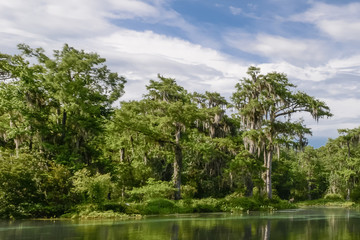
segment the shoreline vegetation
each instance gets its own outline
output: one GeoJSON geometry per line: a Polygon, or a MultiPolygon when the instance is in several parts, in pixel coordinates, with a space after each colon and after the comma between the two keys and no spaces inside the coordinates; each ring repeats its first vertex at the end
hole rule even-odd
{"type": "Polygon", "coordinates": [[[99,210],[96,206],[89,204],[88,205],[78,206],[77,211],[65,214],[55,219],[115,219],[122,220],[141,219],[145,216],[152,215],[163,215],[203,213],[247,213],[255,211],[263,211],[267,212],[290,209],[309,208],[340,208],[359,209],[360,205],[352,201],[327,199],[320,199],[303,201],[295,203],[289,203],[288,201],[279,199],[268,201],[263,201],[253,198],[239,198],[235,201],[228,199],[216,199],[208,198],[210,199],[182,200],[155,199],[142,203],[109,203],[103,206],[103,208],[108,210],[99,210]]]}
{"type": "Polygon", "coordinates": [[[149,200],[143,203],[108,203],[101,207],[106,210],[100,210],[94,205],[89,205],[78,206],[77,211],[62,215],[57,219],[105,219],[109,218],[126,220],[131,219],[140,219],[144,216],[151,215],[186,214],[193,213],[215,213],[220,212],[227,213],[248,213],[251,211],[273,211],[290,209],[326,207],[333,208],[341,208],[360,209],[360,205],[352,201],[345,200],[336,195],[329,195],[321,199],[309,200],[292,203],[286,200],[282,200],[278,198],[273,199],[241,197],[230,196],[223,199],[213,199],[215,198],[199,199],[171,200],[161,198],[149,200]]]}
{"type": "Polygon", "coordinates": [[[85,219],[108,218],[127,219],[140,218],[147,215],[187,214],[192,213],[210,213],[223,212],[240,213],[252,211],[273,211],[283,209],[291,209],[296,208],[296,205],[292,204],[287,201],[276,198],[270,199],[264,199],[244,197],[236,197],[230,196],[222,199],[209,198],[203,199],[192,199],[172,200],[161,198],[153,199],[140,203],[110,203],[104,204],[99,210],[99,206],[95,206],[90,204],[80,206],[73,212],[60,216],[60,218],[85,219]]]}
{"type": "MultiPolygon", "coordinates": [[[[292,208],[304,205],[330,205],[347,198],[355,202],[360,202],[360,128],[339,130],[339,137],[328,141],[326,145],[318,149],[308,146],[306,137],[312,133],[302,119],[293,119],[291,115],[306,114],[317,121],[332,115],[326,103],[297,89],[282,72],[261,73],[259,68],[250,65],[246,74],[233,88],[234,92],[227,99],[216,92],[189,92],[172,78],[158,75],[156,80],[149,80],[145,93],[140,100],[120,101],[125,89],[126,79],[107,68],[106,61],[97,54],[75,49],[66,44],[61,49],[48,56],[42,48],[32,48],[24,44],[19,44],[19,54],[11,55],[0,53],[0,219],[10,219],[54,217],[81,218],[137,218],[143,215],[183,213],[267,211],[292,208]],[[307,199],[321,199],[301,203],[307,199]]],[[[352,205],[344,202],[340,206],[352,205]]]]}

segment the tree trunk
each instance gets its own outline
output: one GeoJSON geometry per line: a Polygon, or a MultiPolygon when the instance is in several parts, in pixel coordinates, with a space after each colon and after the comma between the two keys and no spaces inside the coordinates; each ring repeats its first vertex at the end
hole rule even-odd
{"type": "Polygon", "coordinates": [[[350,200],[350,196],[351,192],[350,190],[349,181],[347,183],[347,193],[346,200],[349,201],[350,200]]]}
{"type": "Polygon", "coordinates": [[[181,174],[182,156],[182,152],[181,148],[177,143],[174,148],[175,152],[175,158],[173,168],[173,181],[175,189],[176,189],[174,197],[176,201],[177,200],[181,199],[181,174]]]}
{"type": "Polygon", "coordinates": [[[213,138],[211,139],[215,138],[216,134],[216,129],[213,123],[210,123],[209,131],[210,133],[210,138],[213,138]]]}
{"type": "Polygon", "coordinates": [[[17,136],[14,140],[16,151],[16,158],[20,157],[19,156],[19,149],[20,141],[17,136]]]}
{"type": "Polygon", "coordinates": [[[62,131],[61,140],[61,144],[64,144],[66,131],[66,124],[67,118],[67,114],[66,110],[63,111],[62,122],[62,131]]]}
{"type": "Polygon", "coordinates": [[[230,188],[232,191],[233,187],[233,176],[232,172],[229,173],[230,183],[230,188]]]}
{"type": "Polygon", "coordinates": [[[120,148],[120,153],[119,151],[120,155],[120,162],[124,162],[125,156],[125,148],[120,148]]]}
{"type": "MultiPolygon", "coordinates": [[[[19,149],[20,141],[18,136],[17,135],[14,139],[15,146],[16,156],[18,159],[19,155],[19,149]]],[[[16,129],[16,126],[11,119],[11,115],[10,117],[10,127],[11,129],[15,127],[16,129]]]]}
{"type": "Polygon", "coordinates": [[[270,149],[267,154],[267,158],[266,181],[266,191],[269,199],[273,198],[272,197],[272,184],[271,179],[272,167],[272,163],[273,153],[272,149],[270,149]]]}
{"type": "Polygon", "coordinates": [[[253,195],[253,192],[254,184],[252,180],[251,175],[246,175],[245,180],[246,191],[245,192],[245,196],[250,197],[254,196],[253,195]]]}
{"type": "Polygon", "coordinates": [[[29,151],[32,151],[33,147],[33,137],[31,134],[29,141],[29,151]]]}
{"type": "Polygon", "coordinates": [[[266,195],[264,194],[268,192],[266,191],[267,181],[267,169],[266,171],[267,167],[267,153],[266,148],[265,146],[263,154],[264,162],[263,166],[265,170],[264,171],[261,176],[265,187],[264,186],[261,190],[262,195],[266,195]]]}
{"type": "Polygon", "coordinates": [[[173,180],[174,186],[176,190],[174,195],[174,199],[177,200],[181,199],[181,179],[182,159],[182,150],[180,144],[180,137],[181,129],[179,128],[176,133],[175,136],[176,142],[174,148],[175,157],[173,167],[173,180]]]}

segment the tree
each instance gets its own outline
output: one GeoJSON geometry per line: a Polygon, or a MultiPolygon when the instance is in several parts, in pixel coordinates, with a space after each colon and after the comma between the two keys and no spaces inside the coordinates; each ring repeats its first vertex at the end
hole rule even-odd
{"type": "Polygon", "coordinates": [[[352,193],[358,182],[358,175],[360,170],[359,165],[360,160],[359,145],[360,128],[356,128],[352,129],[339,129],[338,131],[340,135],[337,139],[330,139],[324,148],[327,150],[323,151],[324,157],[324,164],[330,174],[329,177],[329,193],[334,194],[343,194],[348,201],[352,193]]]}
{"type": "Polygon", "coordinates": [[[285,139],[299,134],[299,131],[303,133],[307,133],[311,132],[300,122],[292,122],[291,117],[294,113],[301,112],[307,112],[311,114],[313,118],[317,120],[322,117],[327,116],[332,116],[327,105],[323,102],[300,91],[294,92],[293,90],[296,86],[290,83],[285,74],[275,72],[264,75],[260,74],[260,69],[255,67],[250,67],[247,72],[251,78],[244,78],[240,83],[236,84],[236,91],[232,96],[232,100],[241,120],[241,126],[244,131],[244,138],[245,144],[249,151],[254,154],[262,152],[264,159],[264,166],[266,170],[263,175],[267,196],[272,199],[271,175],[273,154],[275,150],[281,143],[285,137],[285,139]],[[296,134],[293,129],[297,129],[296,134]]]}
{"type": "Polygon", "coordinates": [[[219,137],[223,137],[230,131],[230,127],[227,120],[225,113],[226,107],[229,105],[226,99],[216,92],[210,92],[206,91],[205,94],[196,93],[196,92],[192,94],[192,101],[197,105],[201,112],[201,117],[196,120],[197,128],[201,131],[206,130],[211,138],[219,137]]]}
{"type": "Polygon", "coordinates": [[[65,44],[61,50],[54,51],[53,58],[46,55],[42,48],[33,49],[24,44],[20,44],[21,55],[12,56],[0,54],[0,77],[4,80],[1,86],[8,93],[8,99],[0,104],[0,118],[4,119],[3,112],[9,113],[10,129],[16,129],[16,134],[13,134],[17,152],[19,143],[26,140],[31,151],[36,136],[37,148],[46,153],[48,158],[53,158],[60,162],[72,165],[81,164],[90,164],[92,158],[96,157],[96,148],[92,146],[94,141],[104,131],[103,127],[112,110],[112,105],[123,93],[125,79],[110,71],[105,64],[105,59],[94,53],[87,53],[82,50],[77,50],[65,44]],[[20,136],[24,128],[27,132],[26,138],[20,136]],[[9,106],[8,102],[15,102],[15,106],[9,106]],[[21,130],[19,122],[25,125],[21,130]]]}
{"type": "MultiPolygon", "coordinates": [[[[1,125],[0,130],[3,134],[3,140],[7,142],[14,139],[16,154],[18,156],[21,145],[27,145],[29,150],[32,150],[34,145],[39,149],[40,136],[46,127],[47,117],[49,108],[46,103],[49,97],[45,87],[42,85],[41,76],[44,72],[44,68],[36,64],[31,64],[26,58],[26,54],[23,50],[20,55],[12,55],[0,54],[0,78],[1,82],[0,89],[4,97],[0,103],[0,117],[1,125]]],[[[19,49],[22,49],[22,45],[19,45],[19,49]]],[[[35,51],[40,51],[39,49],[35,51]]]]}
{"type": "Polygon", "coordinates": [[[306,146],[303,151],[297,154],[298,161],[295,166],[296,168],[301,167],[297,171],[301,172],[305,179],[306,183],[306,189],[307,197],[309,200],[318,198],[322,196],[327,189],[328,185],[326,179],[326,172],[325,167],[321,160],[322,160],[317,151],[311,146],[306,146]]]}
{"type": "Polygon", "coordinates": [[[195,104],[191,103],[189,95],[185,89],[177,84],[175,80],[158,75],[158,81],[151,80],[147,88],[148,92],[141,101],[122,102],[120,111],[118,111],[114,120],[119,128],[128,130],[130,134],[136,133],[145,136],[144,140],[153,147],[148,153],[144,152],[140,153],[147,159],[152,157],[150,153],[154,153],[155,149],[163,149],[165,152],[157,151],[157,158],[166,155],[166,158],[173,157],[172,166],[173,164],[172,178],[173,184],[176,189],[174,199],[181,199],[181,177],[183,161],[182,143],[183,137],[187,130],[191,128],[197,116],[197,109],[195,104]]]}
{"type": "Polygon", "coordinates": [[[150,84],[147,86],[148,94],[144,97],[152,102],[152,113],[158,119],[157,128],[164,133],[169,133],[172,137],[169,142],[172,142],[174,154],[175,155],[173,165],[173,182],[176,189],[175,195],[175,199],[181,199],[181,177],[183,156],[181,143],[182,133],[193,124],[197,114],[197,109],[195,105],[191,103],[187,91],[176,83],[174,79],[168,78],[158,75],[159,81],[150,80],[150,84]]]}

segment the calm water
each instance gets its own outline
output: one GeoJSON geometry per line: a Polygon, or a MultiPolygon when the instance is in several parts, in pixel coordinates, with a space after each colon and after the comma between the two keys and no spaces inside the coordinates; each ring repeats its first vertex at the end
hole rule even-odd
{"type": "Polygon", "coordinates": [[[97,239],[106,240],[121,239],[128,240],[143,239],[147,240],[164,239],[170,240],[181,239],[197,239],[206,240],[219,239],[223,240],[242,239],[297,239],[301,240],[312,239],[360,239],[360,212],[346,209],[304,209],[281,211],[270,213],[254,213],[238,215],[226,214],[209,214],[165,216],[159,217],[148,217],[142,220],[112,221],[108,220],[104,221],[66,221],[28,220],[8,222],[0,222],[0,240],[41,239],[62,239],[75,240],[79,239],[92,240],[97,239]]]}

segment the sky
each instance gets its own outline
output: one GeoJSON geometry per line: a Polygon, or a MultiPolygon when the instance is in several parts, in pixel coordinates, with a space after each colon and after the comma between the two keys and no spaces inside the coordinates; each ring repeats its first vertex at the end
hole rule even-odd
{"type": "Polygon", "coordinates": [[[287,74],[289,80],[301,90],[327,103],[334,117],[315,122],[308,114],[301,115],[305,120],[306,125],[312,129],[313,135],[308,142],[315,147],[323,146],[328,138],[337,138],[337,129],[359,127],[360,119],[360,2],[345,0],[304,1],[274,0],[107,0],[0,0],[0,53],[17,54],[17,44],[25,43],[33,47],[43,47],[50,55],[54,49],[61,49],[65,42],[76,48],[91,52],[95,52],[107,59],[107,64],[113,72],[117,72],[128,80],[122,100],[140,99],[150,79],[156,79],[158,74],[176,79],[177,83],[190,92],[217,91],[229,100],[236,83],[245,76],[248,66],[259,66],[263,73],[276,71],[287,74]]]}

